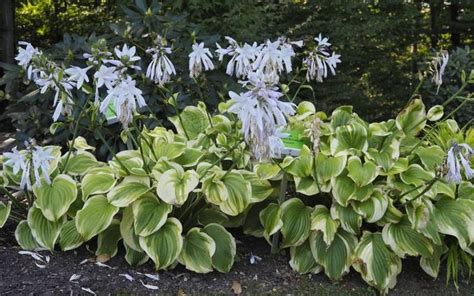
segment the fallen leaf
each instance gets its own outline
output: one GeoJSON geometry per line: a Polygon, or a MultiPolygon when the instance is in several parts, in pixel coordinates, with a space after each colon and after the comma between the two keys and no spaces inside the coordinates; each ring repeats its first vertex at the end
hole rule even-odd
{"type": "Polygon", "coordinates": [[[110,255],[106,254],[100,254],[100,255],[96,257],[96,261],[99,262],[104,263],[110,260],[111,259],[110,255]]]}
{"type": "Polygon", "coordinates": [[[40,268],[42,269],[46,268],[46,264],[40,264],[36,262],[35,261],[35,265],[40,268]]]}
{"type": "Polygon", "coordinates": [[[160,277],[159,279],[159,275],[155,274],[144,274],[146,277],[156,281],[159,281],[160,277]]]}
{"type": "Polygon", "coordinates": [[[233,281],[232,287],[231,288],[234,294],[239,295],[242,293],[242,288],[241,284],[237,281],[233,281]]]}
{"type": "Polygon", "coordinates": [[[82,290],[89,293],[93,295],[96,295],[96,293],[89,288],[87,288],[81,287],[82,290]]]}
{"type": "Polygon", "coordinates": [[[251,252],[250,259],[250,264],[252,264],[252,265],[257,263],[258,262],[262,260],[262,258],[258,256],[254,255],[251,252]]]}
{"type": "Polygon", "coordinates": [[[134,279],[131,275],[127,274],[120,274],[118,275],[126,278],[126,279],[130,281],[134,281],[134,279]]]}
{"type": "Polygon", "coordinates": [[[82,276],[78,274],[74,274],[70,277],[69,281],[72,282],[77,282],[77,280],[82,276]]]}
{"type": "Polygon", "coordinates": [[[116,269],[106,264],[100,262],[96,262],[95,264],[100,267],[103,267],[111,269],[116,269]]]}
{"type": "Polygon", "coordinates": [[[159,288],[158,286],[146,284],[141,280],[140,279],[141,284],[146,288],[152,290],[158,290],[159,288]]]}

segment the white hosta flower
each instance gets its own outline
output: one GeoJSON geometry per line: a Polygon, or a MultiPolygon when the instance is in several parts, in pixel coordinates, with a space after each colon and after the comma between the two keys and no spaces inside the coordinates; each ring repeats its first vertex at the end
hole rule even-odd
{"type": "Polygon", "coordinates": [[[136,81],[129,76],[126,77],[126,78],[119,81],[116,85],[111,88],[107,90],[108,94],[102,102],[100,106],[100,112],[106,115],[109,104],[113,104],[117,118],[122,124],[126,128],[133,118],[133,112],[135,112],[138,107],[143,107],[147,105],[142,95],[142,91],[136,87],[136,81]]]}
{"type": "Polygon", "coordinates": [[[455,142],[449,150],[446,162],[446,164],[448,171],[445,177],[447,182],[459,184],[462,180],[462,175],[461,171],[464,167],[464,172],[468,180],[474,178],[474,169],[470,165],[469,160],[474,154],[474,150],[467,144],[456,144],[455,142]]]}
{"type": "Polygon", "coordinates": [[[277,152],[272,150],[272,145],[275,144],[275,136],[278,136],[277,129],[287,124],[286,117],[295,113],[295,104],[280,101],[279,98],[283,95],[275,85],[277,81],[274,75],[265,75],[260,72],[253,72],[249,74],[249,80],[242,83],[250,90],[246,92],[238,94],[234,92],[229,92],[229,95],[234,102],[228,111],[237,114],[242,124],[242,128],[245,139],[251,147],[254,157],[258,160],[264,160],[269,158],[277,152]]]}
{"type": "Polygon", "coordinates": [[[31,62],[34,56],[39,55],[42,53],[37,49],[33,47],[30,43],[22,41],[20,41],[19,44],[25,46],[25,48],[23,48],[19,46],[18,49],[18,55],[14,58],[17,62],[23,69],[27,70],[27,75],[28,79],[32,79],[34,75],[33,71],[33,67],[31,64],[31,62]]]}
{"type": "Polygon", "coordinates": [[[280,39],[274,42],[268,41],[263,45],[261,50],[258,55],[253,65],[253,70],[258,70],[264,73],[272,73],[270,72],[280,73],[283,69],[283,61],[282,54],[280,50],[280,46],[281,44],[280,39]]]}
{"type": "Polygon", "coordinates": [[[69,76],[68,80],[76,82],[76,86],[78,90],[79,89],[81,88],[84,82],[89,82],[89,78],[87,74],[87,71],[93,66],[89,66],[85,68],[81,68],[76,66],[73,66],[65,70],[65,73],[69,75],[69,76]]]}
{"type": "Polygon", "coordinates": [[[146,77],[161,86],[170,81],[172,75],[176,75],[176,71],[173,64],[167,55],[172,53],[171,47],[166,47],[166,41],[160,36],[158,36],[156,43],[159,44],[155,47],[149,48],[145,52],[152,54],[152,60],[149,65],[146,72],[146,77]]]}
{"type": "Polygon", "coordinates": [[[189,55],[189,69],[191,78],[196,78],[202,71],[203,65],[205,71],[212,70],[214,69],[214,65],[211,59],[212,55],[209,49],[204,47],[204,43],[202,42],[199,44],[195,43],[192,47],[193,51],[189,55]]]}
{"type": "Polygon", "coordinates": [[[42,147],[36,146],[32,152],[32,159],[33,167],[36,183],[39,184],[41,178],[40,171],[45,180],[48,184],[52,184],[49,176],[49,172],[51,161],[55,159],[55,158],[51,153],[50,149],[46,149],[42,147]]]}
{"type": "Polygon", "coordinates": [[[433,75],[432,80],[437,86],[437,92],[438,92],[443,82],[443,76],[447,65],[449,61],[449,54],[448,52],[443,50],[434,56],[430,64],[429,70],[432,74],[433,75]]]}
{"type": "Polygon", "coordinates": [[[129,67],[136,70],[141,70],[141,68],[133,64],[142,59],[138,56],[136,56],[136,48],[137,47],[133,46],[129,48],[127,44],[124,44],[121,51],[119,47],[114,48],[114,52],[118,60],[103,60],[106,62],[118,67],[129,67]]]}
{"type": "Polygon", "coordinates": [[[226,69],[226,73],[230,76],[234,75],[238,78],[243,78],[247,77],[248,73],[252,71],[252,65],[256,58],[259,53],[260,49],[255,41],[252,45],[245,43],[242,47],[232,38],[227,36],[226,38],[230,45],[226,48],[222,48],[217,42],[216,44],[218,48],[216,51],[219,55],[219,61],[222,61],[224,56],[227,55],[231,57],[231,58],[227,65],[226,69]]]}
{"type": "Polygon", "coordinates": [[[53,104],[55,108],[53,115],[53,120],[56,122],[61,114],[66,115],[72,115],[72,103],[73,103],[71,99],[72,95],[71,91],[74,87],[75,83],[69,80],[65,77],[62,77],[62,81],[58,78],[63,75],[59,75],[57,70],[54,74],[49,74],[47,77],[39,78],[34,82],[40,87],[40,93],[44,94],[48,89],[52,89],[55,93],[53,104]]]}
{"type": "Polygon", "coordinates": [[[334,52],[330,53],[330,49],[331,43],[328,42],[329,39],[325,36],[324,39],[320,33],[319,36],[313,39],[318,43],[315,49],[309,53],[307,57],[303,59],[303,64],[305,64],[307,68],[307,72],[306,76],[307,80],[315,80],[319,82],[323,82],[323,78],[326,78],[328,74],[328,69],[334,75],[336,74],[335,70],[338,63],[342,63],[340,59],[341,55],[339,55],[334,52]]]}

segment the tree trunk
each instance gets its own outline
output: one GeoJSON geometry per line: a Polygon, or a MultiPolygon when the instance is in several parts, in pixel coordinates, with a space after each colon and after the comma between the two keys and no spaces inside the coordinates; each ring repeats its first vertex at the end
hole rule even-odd
{"type": "Polygon", "coordinates": [[[8,63],[14,63],[15,48],[14,31],[15,1],[13,0],[2,0],[0,3],[0,15],[1,19],[0,22],[2,30],[1,31],[1,42],[2,40],[1,50],[2,52],[1,61],[8,63]]]}

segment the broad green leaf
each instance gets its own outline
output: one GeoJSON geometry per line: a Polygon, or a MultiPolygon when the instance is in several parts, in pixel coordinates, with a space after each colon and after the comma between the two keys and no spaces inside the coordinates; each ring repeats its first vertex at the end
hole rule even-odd
{"type": "Polygon", "coordinates": [[[357,236],[360,232],[360,228],[362,224],[362,217],[353,210],[352,207],[343,207],[337,203],[333,203],[330,210],[331,216],[334,220],[339,220],[342,228],[346,231],[357,236]]]}
{"type": "Polygon", "coordinates": [[[170,169],[163,173],[160,178],[157,185],[157,193],[161,200],[167,203],[172,205],[176,205],[180,206],[187,200],[189,193],[195,189],[199,182],[199,177],[197,173],[193,170],[185,171],[181,169],[170,169]]]}
{"type": "Polygon", "coordinates": [[[127,176],[119,185],[115,186],[112,190],[108,192],[107,197],[108,201],[115,207],[126,207],[142,196],[150,190],[150,187],[143,183],[132,179],[127,176]]]}
{"type": "Polygon", "coordinates": [[[11,202],[9,202],[6,204],[0,201],[0,228],[2,228],[7,220],[10,214],[11,208],[11,202]]]}
{"type": "Polygon", "coordinates": [[[346,156],[333,157],[331,156],[326,156],[321,153],[319,153],[315,161],[315,168],[317,177],[319,182],[326,182],[330,180],[335,177],[339,176],[343,171],[346,166],[347,158],[346,156]]]}
{"type": "Polygon", "coordinates": [[[397,116],[396,121],[397,128],[403,131],[405,135],[409,136],[411,135],[415,135],[425,127],[426,121],[426,116],[425,107],[421,99],[416,99],[411,101],[411,103],[397,116]]]}
{"type": "Polygon", "coordinates": [[[316,113],[316,109],[313,103],[307,101],[303,101],[298,104],[296,111],[299,120],[301,120],[312,114],[316,113]]]}
{"type": "Polygon", "coordinates": [[[398,224],[389,223],[384,226],[382,233],[383,240],[399,257],[403,258],[407,255],[412,256],[421,256],[428,257],[432,255],[434,251],[432,242],[421,233],[417,232],[412,226],[407,216],[404,216],[398,224]]]}
{"type": "MultiPolygon", "coordinates": [[[[89,145],[84,137],[80,136],[79,136],[75,138],[73,148],[77,149],[78,150],[87,150],[94,151],[95,149],[95,147],[89,145]]],[[[70,146],[72,143],[72,141],[70,141],[69,144],[70,146]]]]}
{"type": "Polygon", "coordinates": [[[436,202],[433,214],[433,218],[439,232],[444,234],[453,236],[457,238],[460,246],[464,250],[468,252],[473,252],[468,248],[474,241],[474,215],[472,214],[474,211],[474,201],[466,199],[460,199],[454,200],[446,198],[443,198],[436,202]]]}
{"type": "Polygon", "coordinates": [[[427,257],[421,257],[420,260],[420,265],[423,270],[429,275],[434,278],[437,278],[438,276],[441,260],[442,255],[446,253],[448,249],[446,245],[444,243],[440,245],[433,244],[433,248],[434,250],[433,254],[427,257]]]}
{"type": "Polygon", "coordinates": [[[343,206],[347,206],[351,198],[354,194],[357,188],[357,187],[353,180],[349,178],[346,174],[342,174],[337,177],[331,179],[332,190],[332,194],[334,198],[339,204],[343,206]]]}
{"type": "Polygon", "coordinates": [[[458,186],[458,190],[457,195],[458,193],[458,198],[474,200],[474,184],[470,182],[466,181],[462,181],[458,186]]]}
{"type": "Polygon", "coordinates": [[[289,263],[292,269],[300,274],[313,273],[315,274],[320,272],[322,269],[322,267],[316,263],[312,254],[309,241],[308,239],[306,242],[301,245],[294,247],[290,248],[290,259],[289,263]]]}
{"type": "Polygon", "coordinates": [[[243,226],[242,224],[242,229],[244,234],[249,236],[253,236],[259,238],[264,237],[264,227],[261,223],[259,216],[260,212],[268,205],[268,202],[264,202],[256,203],[251,205],[244,211],[245,219],[243,226]]]}
{"type": "Polygon", "coordinates": [[[316,181],[313,177],[306,177],[302,178],[298,177],[293,177],[295,182],[295,188],[297,192],[310,196],[317,194],[319,191],[318,185],[316,181]]]}
{"type": "Polygon", "coordinates": [[[223,202],[228,199],[229,191],[228,193],[227,188],[223,181],[221,180],[222,174],[213,174],[203,180],[202,185],[202,190],[205,195],[207,201],[215,205],[219,205],[223,202]]]}
{"type": "Polygon", "coordinates": [[[125,258],[128,264],[132,266],[139,266],[145,264],[148,260],[149,259],[148,255],[144,252],[140,252],[128,246],[125,241],[123,241],[123,245],[124,245],[126,251],[125,258]]]}
{"type": "Polygon", "coordinates": [[[427,119],[430,121],[437,121],[441,119],[443,117],[444,113],[444,107],[441,105],[436,105],[432,107],[431,107],[428,112],[427,115],[427,119]]]}
{"type": "Polygon", "coordinates": [[[417,164],[413,164],[409,166],[408,170],[405,171],[400,174],[400,179],[406,184],[417,186],[420,186],[426,183],[434,178],[435,176],[434,172],[428,171],[427,171],[417,164]]]}
{"type": "Polygon", "coordinates": [[[323,239],[326,244],[329,245],[331,244],[333,240],[339,226],[339,221],[333,220],[328,209],[323,205],[316,205],[313,210],[311,214],[311,230],[317,231],[321,231],[323,234],[323,239]]]}
{"type": "Polygon", "coordinates": [[[427,170],[435,170],[438,166],[442,164],[446,156],[446,154],[441,147],[437,146],[431,146],[429,147],[419,147],[413,151],[417,154],[424,166],[427,170]]]}
{"type": "MultiPolygon", "coordinates": [[[[313,167],[313,154],[309,148],[305,145],[303,145],[299,156],[295,158],[286,165],[284,165],[285,171],[293,176],[301,177],[305,177],[310,175],[313,167]]],[[[284,163],[285,164],[285,160],[284,163]]]]}
{"type": "Polygon", "coordinates": [[[146,194],[141,198],[134,202],[132,205],[134,220],[134,229],[136,234],[140,236],[146,236],[150,235],[158,230],[167,221],[168,215],[172,210],[172,206],[161,201],[156,197],[152,194],[146,194]]]}
{"type": "Polygon", "coordinates": [[[113,220],[107,229],[98,234],[97,245],[97,249],[95,253],[96,256],[101,256],[99,255],[105,256],[108,258],[112,258],[117,254],[118,250],[118,243],[122,238],[120,232],[120,221],[114,218],[113,220]]]}
{"type": "Polygon", "coordinates": [[[64,168],[64,172],[70,175],[83,175],[89,170],[98,166],[99,163],[93,154],[89,152],[81,150],[82,151],[73,152],[69,158],[68,163],[65,162],[68,156],[69,152],[64,155],[61,160],[62,162],[62,166],[66,165],[68,166],[64,168]]]}
{"type": "Polygon", "coordinates": [[[239,170],[239,171],[246,181],[250,181],[252,192],[250,196],[250,203],[258,203],[264,200],[268,197],[273,193],[274,189],[268,180],[263,180],[259,178],[255,173],[249,171],[243,170],[239,170]]]}
{"type": "Polygon", "coordinates": [[[124,208],[122,215],[122,219],[120,225],[120,229],[121,235],[125,243],[131,248],[138,252],[144,252],[140,246],[139,241],[139,236],[135,233],[134,224],[134,216],[132,206],[124,208]]]}
{"type": "Polygon", "coordinates": [[[157,161],[162,158],[165,158],[169,160],[173,160],[183,155],[185,151],[186,147],[186,143],[174,142],[168,142],[164,138],[154,139],[153,146],[153,151],[147,152],[148,155],[153,157],[153,161],[157,161]]]}
{"type": "Polygon", "coordinates": [[[214,224],[209,224],[201,230],[208,235],[214,240],[216,248],[214,253],[212,257],[212,266],[220,272],[226,273],[230,271],[234,263],[234,259],[236,255],[236,243],[234,237],[222,226],[218,224],[212,223],[214,224]]]}
{"type": "Polygon", "coordinates": [[[381,233],[376,233],[364,232],[360,241],[356,248],[354,256],[353,265],[354,269],[360,273],[362,277],[368,284],[377,288],[382,294],[386,294],[389,289],[393,288],[396,284],[396,277],[401,271],[402,266],[400,257],[390,251],[383,241],[381,233]]]}
{"type": "Polygon", "coordinates": [[[147,174],[146,173],[143,168],[144,164],[142,157],[139,151],[135,150],[127,150],[117,153],[111,161],[109,161],[109,165],[117,171],[120,176],[126,176],[130,174],[143,176],[147,174]]]}
{"type": "Polygon", "coordinates": [[[341,229],[335,234],[334,238],[330,244],[326,244],[324,240],[322,232],[312,232],[309,241],[313,256],[316,262],[323,267],[326,275],[332,280],[338,280],[348,273],[353,260],[353,256],[357,243],[357,238],[353,235],[341,229]]]}
{"type": "Polygon", "coordinates": [[[61,219],[55,222],[49,220],[42,214],[41,210],[35,207],[29,209],[27,220],[32,234],[36,241],[43,247],[47,249],[53,251],[56,241],[59,236],[63,220],[61,219]]]}
{"type": "Polygon", "coordinates": [[[74,219],[66,222],[62,225],[60,233],[60,239],[59,243],[60,243],[61,250],[66,251],[72,250],[77,248],[83,244],[83,238],[78,232],[75,225],[75,221],[74,219]]]}
{"type": "Polygon", "coordinates": [[[36,197],[35,206],[42,211],[44,217],[53,222],[58,221],[68,210],[71,204],[76,200],[77,192],[76,182],[71,177],[62,174],[55,177],[51,185],[47,184],[45,180],[42,180],[40,186],[33,186],[33,191],[36,197]]]}
{"type": "Polygon", "coordinates": [[[15,232],[15,236],[16,240],[22,249],[27,250],[36,250],[41,249],[41,247],[33,236],[32,233],[31,229],[28,224],[27,220],[22,220],[17,226],[15,232]]]}
{"type": "Polygon", "coordinates": [[[292,198],[284,202],[281,206],[281,213],[283,224],[281,230],[283,237],[282,248],[297,246],[303,244],[309,236],[311,225],[311,208],[305,206],[301,200],[296,198],[292,198]]]}
{"type": "Polygon", "coordinates": [[[348,176],[350,178],[354,181],[357,186],[362,187],[367,185],[373,182],[377,176],[378,172],[376,164],[370,161],[366,161],[363,165],[360,158],[356,156],[351,156],[348,160],[347,164],[348,176]]]}
{"type": "Polygon", "coordinates": [[[183,239],[181,235],[182,231],[182,226],[178,219],[172,218],[168,218],[167,222],[157,231],[150,236],[140,237],[140,246],[155,263],[156,270],[165,269],[174,263],[181,252],[183,247],[183,239]]]}
{"type": "Polygon", "coordinates": [[[183,154],[173,160],[184,167],[192,167],[197,165],[200,160],[205,154],[205,153],[202,149],[190,148],[185,148],[183,154]]]}
{"type": "Polygon", "coordinates": [[[216,245],[214,241],[210,236],[203,232],[198,228],[191,228],[188,232],[184,238],[183,247],[178,259],[181,264],[185,265],[187,269],[199,273],[208,273],[213,270],[212,263],[212,257],[216,250],[216,245]]]}
{"type": "Polygon", "coordinates": [[[279,175],[281,171],[280,167],[276,164],[270,163],[258,163],[254,168],[255,172],[259,178],[266,180],[275,178],[279,175]]]}
{"type": "Polygon", "coordinates": [[[247,208],[250,203],[251,196],[252,192],[252,188],[250,182],[246,181],[242,174],[237,171],[230,171],[222,180],[228,192],[228,198],[223,202],[219,206],[222,212],[228,215],[232,216],[236,216],[241,213],[247,208]]]}
{"type": "Polygon", "coordinates": [[[380,220],[384,215],[387,210],[389,202],[388,203],[388,198],[383,195],[379,190],[374,190],[372,197],[367,200],[363,202],[354,202],[353,205],[354,210],[360,215],[365,218],[368,223],[374,223],[380,220]]]}
{"type": "Polygon", "coordinates": [[[331,141],[331,155],[338,156],[352,154],[356,154],[362,151],[366,151],[368,148],[367,133],[367,129],[360,123],[355,121],[351,123],[352,124],[337,127],[335,137],[331,141]]]}
{"type": "Polygon", "coordinates": [[[120,209],[109,203],[106,197],[102,195],[98,195],[90,198],[85,202],[84,208],[77,212],[75,219],[77,232],[78,231],[86,242],[87,241],[106,229],[107,229],[112,222],[114,216],[120,209]]]}
{"type": "Polygon", "coordinates": [[[205,208],[199,211],[198,218],[198,222],[202,225],[207,225],[212,223],[216,223],[222,225],[229,221],[229,218],[217,208],[213,207],[209,207],[211,208],[205,208]]]}
{"type": "Polygon", "coordinates": [[[209,125],[209,120],[205,110],[199,107],[193,106],[187,106],[182,112],[181,110],[180,116],[175,116],[168,118],[173,124],[176,128],[179,134],[183,135],[187,135],[191,139],[195,139],[201,133],[205,132],[209,125]]]}
{"type": "Polygon", "coordinates": [[[109,167],[102,167],[98,168],[92,169],[82,178],[81,186],[82,184],[82,198],[85,202],[90,195],[101,194],[105,194],[111,190],[115,186],[116,182],[115,176],[112,169],[109,167]]]}
{"type": "Polygon", "coordinates": [[[351,106],[340,106],[333,111],[331,115],[331,126],[332,126],[334,130],[339,126],[343,126],[349,123],[349,122],[353,117],[353,107],[351,106]]]}
{"type": "Polygon", "coordinates": [[[281,218],[281,211],[280,206],[274,203],[271,203],[264,209],[260,212],[259,217],[260,221],[264,228],[264,236],[267,241],[271,244],[270,236],[274,235],[283,226],[283,222],[281,218]]]}

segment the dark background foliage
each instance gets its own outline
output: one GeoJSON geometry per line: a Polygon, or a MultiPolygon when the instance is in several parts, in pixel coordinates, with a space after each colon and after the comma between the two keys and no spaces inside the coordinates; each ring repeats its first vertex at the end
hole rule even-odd
{"type": "MultiPolygon", "coordinates": [[[[61,63],[82,65],[81,55],[98,36],[106,38],[110,47],[125,42],[145,48],[151,44],[151,38],[142,38],[145,33],[161,33],[174,42],[173,58],[178,70],[186,71],[187,51],[191,47],[192,36],[212,47],[216,41],[223,42],[223,37],[229,35],[240,41],[260,41],[285,35],[293,39],[309,39],[320,33],[329,37],[334,49],[342,55],[342,64],[338,67],[336,76],[326,79],[324,83],[311,83],[312,89],[302,89],[298,99],[314,101],[319,110],[330,111],[340,105],[351,104],[358,113],[367,120],[382,120],[394,115],[405,105],[416,85],[419,71],[426,68],[424,61],[434,50],[447,49],[451,51],[451,64],[448,69],[445,84],[437,95],[429,80],[422,87],[422,96],[428,104],[441,103],[460,86],[460,70],[473,70],[474,52],[468,47],[473,45],[474,1],[466,0],[410,0],[361,1],[345,0],[239,1],[227,0],[138,0],[134,1],[114,0],[36,0],[20,1],[2,0],[0,6],[3,32],[1,44],[25,40],[45,50],[61,63]],[[12,24],[8,17],[8,2],[15,2],[14,39],[7,33],[12,24]]],[[[3,65],[8,70],[1,81],[3,104],[2,126],[10,126],[19,131],[18,140],[34,137],[41,140],[51,138],[48,130],[51,123],[51,101],[47,96],[34,93],[35,86],[25,84],[17,67],[3,65]]],[[[183,106],[203,99],[211,108],[226,97],[227,90],[236,87],[235,83],[220,71],[214,71],[206,75],[207,83],[196,83],[182,74],[173,85],[173,89],[161,90],[144,80],[139,83],[159,120],[172,113],[163,103],[163,99],[176,92],[180,92],[180,101],[183,106]]],[[[71,135],[67,120],[59,129],[53,141],[62,142],[71,135]]],[[[119,128],[106,127],[103,132],[118,143],[119,128]]],[[[462,111],[458,118],[465,123],[473,117],[474,111],[471,107],[462,111]]],[[[3,62],[12,62],[5,44],[0,55],[3,62]]],[[[157,124],[156,120],[144,118],[143,122],[149,126],[157,124]]],[[[139,54],[145,58],[145,53],[139,49],[139,54]]],[[[297,80],[304,81],[304,73],[297,80]]]]}

